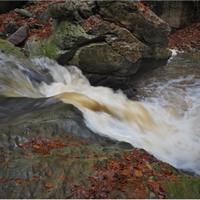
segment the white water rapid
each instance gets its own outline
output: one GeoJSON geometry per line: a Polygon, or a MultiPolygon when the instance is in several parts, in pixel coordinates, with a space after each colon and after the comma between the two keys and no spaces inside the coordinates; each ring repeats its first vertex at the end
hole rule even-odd
{"type": "Polygon", "coordinates": [[[12,56],[7,56],[0,53],[0,93],[6,96],[22,96],[32,98],[50,97],[60,99],[64,102],[73,104],[81,110],[84,116],[86,125],[92,130],[96,132],[121,141],[125,141],[130,143],[135,147],[143,148],[158,158],[178,168],[192,171],[200,175],[200,96],[200,69],[197,68],[200,63],[195,57],[194,66],[190,67],[191,61],[189,58],[177,57],[173,58],[166,66],[153,71],[142,77],[136,84],[139,93],[137,98],[139,102],[128,100],[126,96],[121,92],[115,93],[111,89],[104,87],[94,87],[89,84],[88,80],[84,77],[79,69],[74,66],[71,66],[66,68],[47,58],[36,59],[30,60],[18,59],[12,56]],[[30,75],[35,70],[41,77],[45,70],[53,79],[52,83],[36,81],[31,81],[30,75]]]}

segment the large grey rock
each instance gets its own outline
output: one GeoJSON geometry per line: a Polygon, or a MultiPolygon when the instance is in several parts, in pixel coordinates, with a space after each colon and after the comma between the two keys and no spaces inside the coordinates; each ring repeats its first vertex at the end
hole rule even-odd
{"type": "Polygon", "coordinates": [[[103,74],[112,74],[110,73],[122,74],[124,75],[128,73],[135,73],[138,69],[139,66],[135,65],[131,62],[127,60],[122,56],[114,51],[107,43],[103,42],[103,43],[90,44],[86,46],[80,48],[76,53],[71,61],[69,61],[69,64],[78,66],[82,71],[87,72],[103,74]]]}
{"type": "Polygon", "coordinates": [[[149,13],[145,12],[144,12],[138,8],[138,2],[136,1],[97,1],[99,8],[100,6],[99,14],[103,16],[105,20],[108,20],[117,24],[118,25],[123,27],[127,29],[132,33],[137,36],[138,34],[138,38],[147,43],[151,45],[152,44],[161,44],[162,46],[166,46],[168,42],[168,34],[171,30],[167,23],[162,20],[158,17],[151,11],[149,9],[149,13]]]}

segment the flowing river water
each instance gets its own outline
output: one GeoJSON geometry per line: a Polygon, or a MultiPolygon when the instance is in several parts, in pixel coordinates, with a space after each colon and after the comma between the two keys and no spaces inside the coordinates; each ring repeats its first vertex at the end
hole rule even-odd
{"type": "MultiPolygon", "coordinates": [[[[47,58],[25,59],[5,55],[0,52],[0,89],[1,99],[8,97],[17,97],[15,103],[19,97],[27,97],[27,102],[34,98],[40,99],[49,98],[61,100],[65,103],[69,103],[75,105],[78,109],[82,111],[86,125],[93,131],[121,141],[125,141],[132,144],[135,147],[143,148],[158,158],[180,169],[188,170],[200,175],[200,109],[200,56],[197,54],[190,55],[190,54],[181,53],[171,58],[166,66],[157,69],[145,74],[138,78],[134,78],[130,81],[135,85],[138,90],[137,96],[130,100],[120,91],[116,92],[106,87],[94,87],[90,85],[88,81],[75,66],[65,67],[59,65],[54,61],[47,58]]],[[[20,107],[16,108],[14,103],[6,109],[4,105],[0,107],[0,118],[4,111],[11,115],[13,111],[20,111],[20,107]]],[[[42,109],[43,104],[39,100],[38,103],[42,109]]],[[[10,124],[10,119],[7,115],[10,124]]]]}

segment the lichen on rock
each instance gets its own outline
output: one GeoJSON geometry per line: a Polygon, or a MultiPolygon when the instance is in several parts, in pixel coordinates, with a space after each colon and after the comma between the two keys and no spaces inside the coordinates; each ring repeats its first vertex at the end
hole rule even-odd
{"type": "Polygon", "coordinates": [[[6,40],[2,39],[0,39],[0,51],[4,52],[2,53],[17,55],[24,57],[24,54],[16,47],[10,42],[6,40]]]}

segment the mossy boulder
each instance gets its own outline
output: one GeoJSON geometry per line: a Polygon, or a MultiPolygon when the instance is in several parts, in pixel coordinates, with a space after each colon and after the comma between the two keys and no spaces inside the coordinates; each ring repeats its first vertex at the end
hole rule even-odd
{"type": "Polygon", "coordinates": [[[74,50],[75,49],[79,46],[89,43],[89,41],[95,38],[97,38],[96,37],[92,35],[88,35],[80,25],[78,24],[65,21],[61,21],[63,22],[54,22],[54,26],[53,27],[54,31],[52,35],[47,39],[43,40],[35,41],[36,37],[32,37],[25,45],[27,53],[30,57],[38,57],[45,56],[61,62],[64,64],[64,59],[66,63],[67,61],[67,57],[71,55],[74,50]]]}
{"type": "Polygon", "coordinates": [[[75,65],[80,68],[83,72],[96,73],[102,74],[119,73],[124,74],[132,72],[130,71],[136,72],[139,66],[135,65],[131,62],[127,60],[122,56],[114,51],[107,43],[103,42],[104,43],[100,43],[90,44],[86,46],[80,48],[76,53],[73,58],[68,64],[75,65]]]}
{"type": "Polygon", "coordinates": [[[0,39],[0,51],[2,51],[2,52],[7,54],[11,54],[24,57],[24,54],[16,47],[10,42],[6,40],[0,39]]]}

